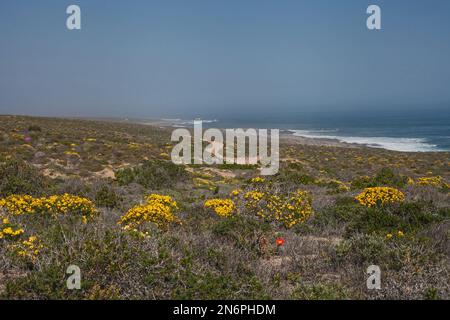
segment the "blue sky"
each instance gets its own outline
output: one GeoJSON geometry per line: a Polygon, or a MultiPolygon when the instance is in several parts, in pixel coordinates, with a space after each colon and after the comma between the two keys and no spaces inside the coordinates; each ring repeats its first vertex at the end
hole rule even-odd
{"type": "Polygon", "coordinates": [[[266,114],[296,112],[354,110],[366,112],[377,110],[417,110],[425,112],[435,109],[450,110],[450,0],[425,1],[297,0],[180,0],[150,1],[95,0],[77,1],[47,0],[36,1],[0,0],[0,114],[18,114],[70,116],[187,117],[207,115],[266,114]],[[66,6],[77,3],[82,9],[82,31],[66,30],[66,6]],[[366,27],[366,7],[375,3],[382,8],[382,31],[369,31],[366,27]]]}

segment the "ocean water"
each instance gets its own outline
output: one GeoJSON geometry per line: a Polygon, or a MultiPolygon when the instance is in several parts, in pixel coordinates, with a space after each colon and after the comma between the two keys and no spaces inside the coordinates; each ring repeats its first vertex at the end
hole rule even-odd
{"type": "MultiPolygon", "coordinates": [[[[416,112],[397,114],[346,114],[339,113],[333,114],[328,113],[316,115],[276,115],[256,117],[252,116],[230,117],[214,117],[204,118],[203,127],[232,128],[266,128],[279,129],[286,133],[301,137],[335,139],[342,142],[361,144],[371,147],[404,152],[439,152],[450,151],[450,113],[445,109],[438,112],[420,114],[416,112]]],[[[179,120],[176,126],[192,126],[193,120],[179,120]]]]}

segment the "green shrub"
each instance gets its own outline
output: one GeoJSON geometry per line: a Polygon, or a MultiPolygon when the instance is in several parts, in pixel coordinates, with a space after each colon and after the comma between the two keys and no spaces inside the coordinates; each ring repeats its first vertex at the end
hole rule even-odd
{"type": "Polygon", "coordinates": [[[382,235],[389,233],[394,233],[400,230],[407,233],[415,233],[421,230],[426,226],[432,223],[441,221],[448,216],[448,210],[435,208],[432,204],[425,202],[415,202],[413,203],[402,203],[381,208],[377,207],[368,208],[360,206],[357,213],[351,218],[347,227],[347,233],[349,234],[357,232],[369,234],[376,233],[382,235]]]}
{"type": "Polygon", "coordinates": [[[172,187],[176,182],[186,180],[187,174],[183,166],[176,165],[169,161],[157,160],[148,160],[138,167],[122,169],[116,172],[116,179],[120,185],[126,185],[134,182],[140,184],[145,187],[154,189],[158,189],[172,187]]]}
{"type": "Polygon", "coordinates": [[[374,183],[379,186],[388,186],[401,188],[404,187],[407,183],[407,177],[405,176],[394,173],[390,168],[383,168],[375,175],[374,179],[374,183]]]}
{"type": "Polygon", "coordinates": [[[228,219],[221,219],[212,227],[212,233],[216,236],[222,237],[234,243],[237,247],[244,248],[248,250],[257,250],[256,243],[257,235],[266,234],[270,232],[272,228],[270,223],[260,221],[252,217],[240,216],[236,216],[228,219]]]}
{"type": "Polygon", "coordinates": [[[116,194],[113,188],[107,185],[102,185],[99,190],[96,191],[94,199],[96,205],[100,207],[114,208],[118,206],[122,200],[122,198],[116,194]]]}
{"type": "Polygon", "coordinates": [[[117,182],[122,186],[127,185],[131,183],[135,180],[135,174],[133,169],[131,168],[124,168],[126,169],[121,169],[115,172],[115,177],[117,182]]]}
{"type": "Polygon", "coordinates": [[[423,201],[390,205],[383,207],[375,207],[369,208],[356,204],[353,198],[349,197],[341,197],[336,199],[335,204],[317,211],[313,217],[312,224],[320,229],[338,228],[344,227],[346,231],[345,234],[348,238],[357,233],[370,234],[378,234],[384,236],[389,233],[395,233],[399,231],[415,234],[431,224],[439,222],[450,218],[450,208],[438,208],[431,203],[423,201]]]}
{"type": "Polygon", "coordinates": [[[5,289],[0,297],[4,299],[55,299],[59,300],[64,299],[79,299],[83,298],[83,294],[82,290],[67,290],[65,283],[65,267],[61,265],[52,265],[50,266],[38,271],[34,270],[25,276],[10,280],[5,283],[5,289]]]}
{"type": "Polygon", "coordinates": [[[224,163],[224,164],[217,165],[219,169],[238,170],[251,170],[256,169],[259,167],[255,164],[256,165],[248,164],[228,164],[224,163]]]}
{"type": "Polygon", "coordinates": [[[357,234],[339,244],[336,249],[336,255],[337,261],[341,264],[350,264],[360,266],[365,268],[370,265],[379,265],[381,269],[400,270],[404,267],[409,266],[416,266],[421,268],[425,265],[433,264],[443,258],[437,254],[425,239],[413,238],[398,238],[394,237],[389,239],[384,236],[374,234],[370,235],[357,234]]]}
{"type": "Polygon", "coordinates": [[[441,300],[441,298],[439,294],[439,291],[435,288],[427,288],[424,293],[423,296],[424,300],[441,300]]]}
{"type": "Polygon", "coordinates": [[[362,189],[372,187],[383,186],[387,186],[400,188],[404,187],[407,183],[408,178],[405,176],[396,173],[389,168],[383,168],[373,177],[361,177],[354,179],[351,183],[351,187],[354,189],[362,189]]]}
{"type": "Polygon", "coordinates": [[[28,127],[28,131],[30,131],[41,132],[42,130],[40,126],[36,125],[31,125],[28,127]]]}
{"type": "Polygon", "coordinates": [[[42,195],[48,187],[48,180],[34,167],[20,160],[14,159],[10,159],[0,165],[0,196],[3,197],[14,194],[24,194],[36,196],[42,195]]]}
{"type": "Polygon", "coordinates": [[[211,272],[196,274],[192,272],[188,272],[179,280],[182,280],[183,285],[175,288],[172,293],[172,298],[177,300],[192,299],[210,300],[233,299],[267,299],[268,297],[264,290],[263,286],[255,276],[251,274],[223,275],[217,275],[211,272]],[[242,284],[245,284],[246,290],[242,291],[242,284]]]}
{"type": "Polygon", "coordinates": [[[306,173],[302,165],[297,163],[290,163],[286,166],[281,168],[277,177],[280,181],[284,182],[288,182],[296,184],[301,184],[306,185],[315,183],[315,178],[306,173]]]}
{"type": "Polygon", "coordinates": [[[355,202],[354,198],[348,197],[339,197],[334,205],[326,207],[320,210],[316,211],[311,220],[314,226],[320,229],[328,229],[330,228],[339,229],[339,226],[346,225],[358,216],[361,209],[355,202]]]}
{"type": "Polygon", "coordinates": [[[297,300],[342,300],[351,298],[349,291],[341,285],[330,283],[317,283],[319,284],[307,285],[302,285],[295,289],[292,293],[291,298],[297,300]]]}

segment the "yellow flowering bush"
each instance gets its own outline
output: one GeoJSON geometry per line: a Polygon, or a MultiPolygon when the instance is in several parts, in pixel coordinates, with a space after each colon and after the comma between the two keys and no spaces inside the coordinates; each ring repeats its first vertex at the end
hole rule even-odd
{"type": "Polygon", "coordinates": [[[258,215],[265,219],[272,220],[282,223],[287,229],[291,228],[297,224],[305,222],[308,217],[313,213],[312,204],[312,199],[309,194],[310,193],[298,189],[297,191],[287,196],[275,194],[268,194],[265,199],[264,207],[257,212],[258,215]]]}
{"type": "Polygon", "coordinates": [[[298,190],[289,197],[288,201],[284,204],[283,209],[284,209],[282,214],[278,216],[274,216],[276,220],[283,223],[287,228],[291,228],[298,223],[303,223],[313,213],[312,204],[312,199],[307,191],[298,190]]]}
{"type": "Polygon", "coordinates": [[[167,229],[172,222],[179,223],[179,219],[174,215],[174,211],[178,210],[177,203],[169,196],[154,194],[152,194],[146,197],[146,201],[144,204],[138,205],[130,209],[123,215],[119,221],[119,224],[123,225],[123,229],[126,230],[137,231],[136,228],[148,222],[154,223],[159,229],[167,229]]]}
{"type": "Polygon", "coordinates": [[[84,223],[88,219],[96,215],[98,212],[94,205],[92,201],[86,198],[81,197],[68,194],[64,194],[62,195],[52,195],[54,196],[40,198],[40,205],[39,209],[43,212],[48,213],[55,215],[65,215],[71,213],[81,213],[84,223]]]}
{"type": "Polygon", "coordinates": [[[236,189],[232,191],[231,190],[230,196],[235,197],[239,196],[242,192],[242,190],[240,189],[236,189]]]}
{"type": "Polygon", "coordinates": [[[4,199],[0,199],[0,207],[8,213],[14,215],[20,215],[40,213],[44,214],[49,213],[55,215],[63,215],[71,213],[80,213],[84,222],[88,219],[96,215],[98,212],[91,200],[81,197],[68,194],[61,195],[55,195],[47,197],[36,198],[26,195],[12,195],[4,199]]]}
{"type": "Polygon", "coordinates": [[[259,206],[259,204],[264,197],[266,195],[262,192],[258,191],[249,191],[244,194],[245,204],[245,206],[249,209],[257,209],[259,206]]]}
{"type": "Polygon", "coordinates": [[[445,190],[446,190],[450,189],[450,184],[445,181],[441,176],[432,176],[428,177],[421,177],[416,180],[411,179],[407,181],[409,184],[421,186],[429,186],[437,188],[441,188],[445,190]]]}
{"type": "Polygon", "coordinates": [[[243,194],[242,201],[246,209],[264,219],[270,221],[276,221],[282,223],[287,228],[291,228],[298,223],[302,223],[313,213],[312,204],[312,199],[307,192],[300,190],[294,192],[286,195],[272,192],[269,190],[252,190],[243,194]]]}
{"type": "Polygon", "coordinates": [[[40,214],[64,215],[73,213],[80,214],[82,219],[83,223],[87,223],[87,221],[98,213],[98,212],[91,200],[85,198],[67,194],[55,195],[48,197],[35,198],[28,195],[12,195],[0,200],[0,209],[4,211],[5,213],[17,216],[35,214],[39,213],[40,214]]]}
{"type": "Polygon", "coordinates": [[[348,187],[343,181],[337,180],[331,179],[328,184],[331,186],[334,186],[337,192],[346,192],[350,191],[349,185],[348,187]]]}
{"type": "Polygon", "coordinates": [[[354,198],[361,204],[367,207],[371,207],[375,206],[389,204],[387,203],[403,202],[405,198],[404,194],[399,190],[394,188],[388,187],[370,187],[372,188],[367,188],[361,193],[354,198]]]}
{"type": "Polygon", "coordinates": [[[30,236],[29,238],[18,243],[10,245],[9,248],[15,254],[19,257],[27,260],[33,262],[35,262],[39,254],[43,248],[44,247],[39,239],[35,236],[30,236]]]}
{"type": "Polygon", "coordinates": [[[254,177],[256,178],[252,178],[250,181],[251,183],[256,184],[261,184],[265,182],[265,179],[260,177],[254,177]]]}
{"type": "Polygon", "coordinates": [[[0,239],[7,239],[9,240],[14,239],[20,236],[24,233],[24,229],[15,225],[9,221],[11,220],[5,217],[0,220],[0,239]]]}
{"type": "Polygon", "coordinates": [[[435,176],[431,177],[424,177],[418,178],[416,183],[419,185],[428,186],[432,186],[437,187],[441,186],[443,182],[443,178],[439,176],[435,176]]]}
{"type": "Polygon", "coordinates": [[[24,233],[24,229],[23,228],[19,228],[15,229],[13,227],[9,226],[0,229],[0,239],[12,239],[21,235],[24,233]]]}
{"type": "Polygon", "coordinates": [[[230,199],[211,199],[206,201],[205,200],[204,207],[206,208],[210,208],[214,210],[217,215],[224,217],[228,217],[232,215],[232,214],[235,210],[235,206],[234,202],[230,199]]]}
{"type": "Polygon", "coordinates": [[[32,214],[36,212],[36,211],[40,206],[40,199],[35,198],[31,196],[25,195],[12,195],[0,200],[0,208],[5,210],[11,214],[16,215],[32,214]]]}

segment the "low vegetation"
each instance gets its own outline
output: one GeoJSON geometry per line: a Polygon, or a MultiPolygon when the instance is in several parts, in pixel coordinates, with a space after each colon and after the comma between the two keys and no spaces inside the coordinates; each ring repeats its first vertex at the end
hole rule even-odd
{"type": "Polygon", "coordinates": [[[444,299],[450,298],[450,250],[449,153],[400,153],[377,149],[301,145],[288,140],[281,143],[281,165],[279,175],[260,178],[256,166],[238,165],[206,166],[176,166],[167,158],[171,148],[170,130],[131,123],[2,116],[0,122],[0,298],[9,299],[444,299]],[[366,268],[371,265],[379,265],[383,273],[381,290],[368,290],[366,268]],[[67,290],[67,267],[71,265],[79,265],[82,277],[82,290],[67,290]]]}

